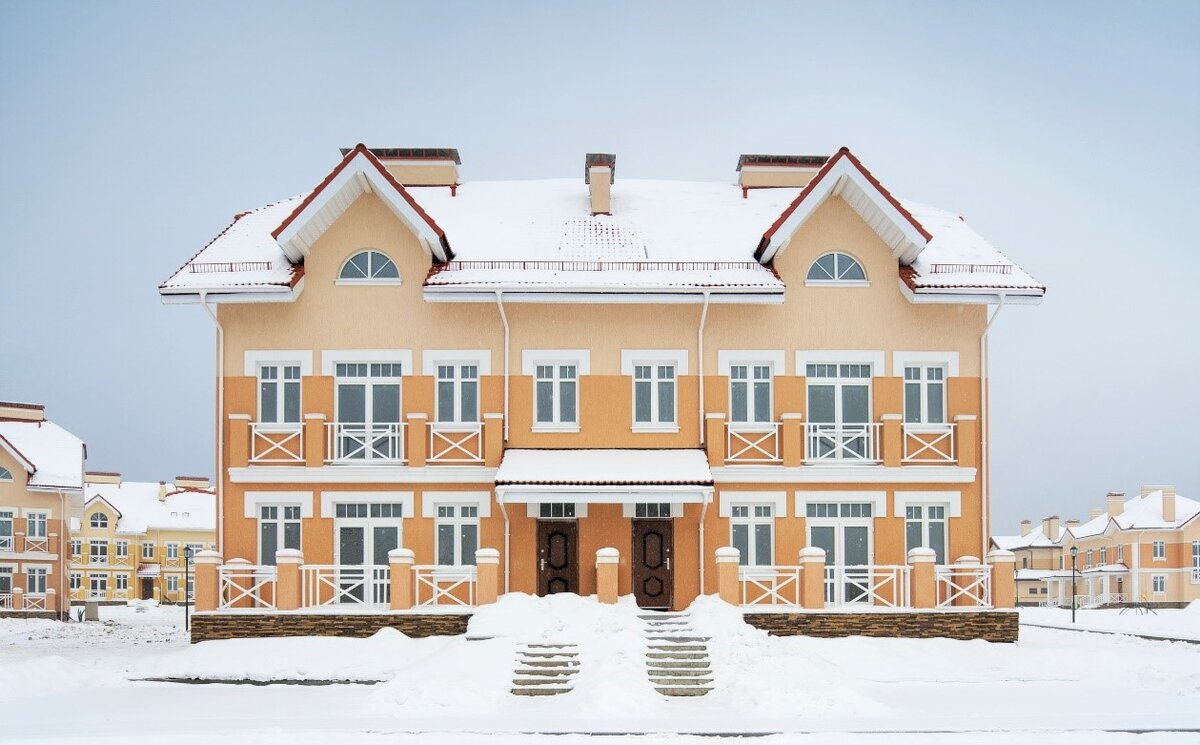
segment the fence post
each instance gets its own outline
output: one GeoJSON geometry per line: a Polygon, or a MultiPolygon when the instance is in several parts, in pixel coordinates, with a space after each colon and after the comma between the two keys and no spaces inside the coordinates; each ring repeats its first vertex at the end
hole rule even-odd
{"type": "Polygon", "coordinates": [[[597,586],[597,598],[600,603],[616,604],[618,596],[618,578],[619,550],[611,547],[597,549],[596,556],[597,586]]]}
{"type": "Polygon", "coordinates": [[[221,555],[214,551],[205,550],[197,553],[193,558],[193,564],[195,573],[194,598],[194,612],[211,611],[218,609],[220,591],[219,584],[218,567],[221,562],[221,555]]]}
{"type": "Polygon", "coordinates": [[[882,424],[882,441],[881,446],[883,463],[885,467],[898,467],[902,465],[903,451],[903,434],[902,417],[898,414],[883,414],[881,418],[882,424]]]}
{"type": "Polygon", "coordinates": [[[389,551],[390,579],[390,610],[406,610],[411,608],[413,604],[412,573],[412,567],[414,563],[414,553],[411,549],[403,548],[399,548],[389,551]]]}
{"type": "Polygon", "coordinates": [[[301,607],[301,566],[303,562],[303,553],[296,549],[281,549],[276,551],[276,572],[275,605],[278,610],[285,611],[296,610],[301,607]]]}
{"type": "Polygon", "coordinates": [[[483,605],[495,603],[498,598],[499,550],[490,548],[482,548],[477,550],[475,555],[477,576],[476,585],[476,605],[483,605]]]}
{"type": "Polygon", "coordinates": [[[726,444],[725,413],[707,413],[705,419],[706,451],[709,465],[715,467],[724,466],[726,457],[726,444]]]}
{"type": "MultiPolygon", "coordinates": [[[[323,466],[325,462],[327,437],[326,432],[326,415],[321,413],[304,414],[304,428],[302,433],[304,452],[304,462],[307,467],[314,468],[323,466]]],[[[332,452],[328,455],[332,459],[332,452]]]]}
{"type": "Polygon", "coordinates": [[[935,569],[936,553],[932,548],[918,547],[910,550],[907,555],[907,560],[910,567],[909,580],[910,585],[909,592],[911,606],[918,609],[933,608],[937,607],[937,582],[935,569]]]}
{"type": "Polygon", "coordinates": [[[24,597],[23,599],[24,591],[22,587],[14,587],[12,590],[12,606],[13,610],[22,610],[24,606],[24,597]]]}
{"type": "Polygon", "coordinates": [[[801,573],[801,606],[806,609],[823,609],[825,605],[825,568],[826,552],[818,547],[809,546],[799,550],[799,563],[802,568],[801,573]]]}
{"type": "Polygon", "coordinates": [[[408,448],[408,465],[412,467],[424,467],[427,459],[428,438],[427,431],[427,415],[423,413],[409,413],[408,418],[408,425],[407,430],[408,440],[406,444],[408,448]]]}
{"type": "Polygon", "coordinates": [[[1011,551],[999,549],[988,552],[986,559],[991,568],[990,589],[992,608],[1014,608],[1016,604],[1015,567],[1015,554],[1011,551]]]}
{"type": "Polygon", "coordinates": [[[741,606],[741,599],[739,591],[738,571],[740,556],[739,549],[732,547],[723,547],[715,549],[718,579],[718,595],[722,600],[735,606],[741,606]]]}
{"type": "Polygon", "coordinates": [[[798,413],[783,413],[781,417],[781,446],[782,466],[787,467],[796,467],[802,465],[804,456],[804,436],[803,415],[798,413]]]}

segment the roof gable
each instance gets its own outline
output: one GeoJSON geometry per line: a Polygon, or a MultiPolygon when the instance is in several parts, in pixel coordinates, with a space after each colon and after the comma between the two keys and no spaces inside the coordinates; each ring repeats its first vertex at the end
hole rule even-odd
{"type": "Polygon", "coordinates": [[[106,512],[119,520],[122,515],[121,511],[101,494],[94,494],[85,502],[84,510],[89,516],[94,509],[101,507],[105,508],[106,512]]]}

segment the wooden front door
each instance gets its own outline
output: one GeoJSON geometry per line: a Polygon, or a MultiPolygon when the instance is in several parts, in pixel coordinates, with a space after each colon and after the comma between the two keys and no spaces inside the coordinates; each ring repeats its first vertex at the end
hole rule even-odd
{"type": "Polygon", "coordinates": [[[563,592],[578,593],[578,523],[573,520],[538,520],[538,594],[542,596],[563,592]]]}
{"type": "Polygon", "coordinates": [[[146,600],[153,599],[154,578],[144,577],[141,580],[141,599],[146,600]]]}
{"type": "Polygon", "coordinates": [[[639,607],[665,610],[672,608],[673,586],[672,552],[673,548],[673,524],[671,519],[633,519],[632,524],[632,582],[634,594],[639,607]]]}

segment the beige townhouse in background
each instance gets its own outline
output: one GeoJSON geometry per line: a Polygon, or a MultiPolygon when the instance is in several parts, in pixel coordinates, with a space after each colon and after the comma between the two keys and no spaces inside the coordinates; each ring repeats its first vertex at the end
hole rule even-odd
{"type": "Polygon", "coordinates": [[[1061,542],[1064,531],[1060,516],[1054,515],[1044,518],[1036,528],[1030,520],[1023,520],[1020,525],[1020,535],[992,535],[991,542],[994,548],[1012,551],[1016,558],[1015,580],[1016,584],[1016,601],[1018,606],[1034,606],[1050,604],[1046,578],[1055,575],[1062,569],[1060,558],[1063,548],[1061,542]]]}

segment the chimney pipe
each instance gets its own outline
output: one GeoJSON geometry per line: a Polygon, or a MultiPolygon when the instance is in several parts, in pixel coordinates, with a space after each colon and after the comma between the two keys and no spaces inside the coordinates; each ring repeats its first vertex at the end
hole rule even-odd
{"type": "Polygon", "coordinates": [[[1042,531],[1044,535],[1052,541],[1058,542],[1061,534],[1060,529],[1060,518],[1056,515],[1046,517],[1042,519],[1042,531]]]}
{"type": "Polygon", "coordinates": [[[1093,520],[1103,514],[1104,510],[1097,508],[1093,508],[1089,510],[1089,520],[1093,520]]]}
{"type": "Polygon", "coordinates": [[[165,482],[160,481],[159,484],[158,497],[160,502],[164,502],[168,492],[168,490],[165,482]]]}
{"type": "Polygon", "coordinates": [[[1147,487],[1155,491],[1161,491],[1162,497],[1162,515],[1164,522],[1170,523],[1174,523],[1177,517],[1176,506],[1176,490],[1174,485],[1158,485],[1157,486],[1147,487]]]}
{"type": "Polygon", "coordinates": [[[589,185],[590,203],[591,215],[611,215],[611,185],[615,180],[615,154],[607,153],[587,153],[585,157],[585,183],[589,185]]]}
{"type": "Polygon", "coordinates": [[[1020,535],[1023,537],[1028,535],[1031,531],[1032,521],[1027,519],[1021,521],[1020,526],[1020,535]]]}
{"type": "Polygon", "coordinates": [[[1124,493],[1120,492],[1109,492],[1107,496],[1107,511],[1110,518],[1115,518],[1123,513],[1124,493]]]}

